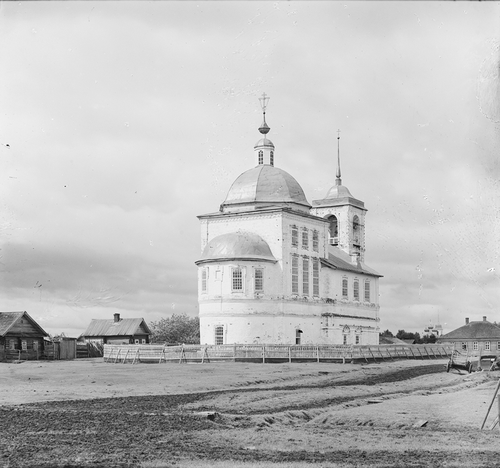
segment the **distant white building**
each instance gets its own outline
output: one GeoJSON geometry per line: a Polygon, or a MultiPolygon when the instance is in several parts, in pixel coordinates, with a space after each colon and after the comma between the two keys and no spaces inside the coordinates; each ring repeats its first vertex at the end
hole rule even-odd
{"type": "Polygon", "coordinates": [[[341,182],[339,157],[336,182],[324,198],[309,204],[300,185],[291,175],[275,166],[275,145],[266,137],[269,130],[265,117],[267,98],[262,98],[264,121],[259,130],[263,137],[254,147],[257,166],[240,175],[232,185],[218,212],[200,216],[202,257],[197,261],[199,286],[199,310],[202,344],[255,343],[302,344],[378,344],[379,330],[379,274],[364,264],[366,209],[363,202],[355,198],[341,182]]]}

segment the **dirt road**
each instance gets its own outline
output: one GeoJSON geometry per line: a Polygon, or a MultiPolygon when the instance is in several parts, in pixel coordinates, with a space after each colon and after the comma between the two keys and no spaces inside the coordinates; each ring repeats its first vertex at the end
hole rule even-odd
{"type": "Polygon", "coordinates": [[[89,466],[190,467],[213,466],[225,462],[247,467],[301,467],[313,464],[325,467],[384,466],[497,466],[499,431],[479,430],[500,374],[485,372],[471,373],[445,372],[445,361],[398,361],[365,365],[317,364],[248,364],[244,363],[135,365],[107,364],[98,359],[67,362],[34,362],[0,365],[0,467],[89,466]]]}

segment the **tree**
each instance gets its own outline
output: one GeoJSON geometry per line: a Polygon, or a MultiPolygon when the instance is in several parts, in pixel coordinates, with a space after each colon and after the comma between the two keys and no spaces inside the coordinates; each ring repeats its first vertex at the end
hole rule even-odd
{"type": "Polygon", "coordinates": [[[385,337],[394,337],[393,333],[391,331],[387,329],[387,330],[383,331],[385,332],[380,333],[380,336],[385,337]]]}
{"type": "Polygon", "coordinates": [[[152,343],[165,342],[171,344],[200,344],[200,332],[199,317],[189,317],[185,314],[174,314],[169,318],[163,318],[156,322],[151,322],[150,327],[152,332],[151,339],[152,343]]]}
{"type": "Polygon", "coordinates": [[[414,340],[416,344],[417,343],[421,343],[421,340],[420,335],[418,332],[414,333],[410,332],[406,332],[405,330],[398,330],[397,334],[396,335],[397,338],[403,340],[414,340]]]}

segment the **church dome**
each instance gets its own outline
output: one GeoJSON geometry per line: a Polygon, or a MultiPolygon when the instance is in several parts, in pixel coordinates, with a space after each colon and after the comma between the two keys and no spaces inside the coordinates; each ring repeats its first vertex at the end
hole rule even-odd
{"type": "Polygon", "coordinates": [[[201,258],[196,264],[211,262],[233,260],[243,260],[266,261],[277,262],[274,257],[267,242],[258,235],[254,233],[241,231],[220,235],[214,238],[207,244],[203,251],[201,258]]]}
{"type": "Polygon", "coordinates": [[[342,185],[333,185],[325,197],[325,199],[329,199],[340,198],[349,197],[353,198],[348,188],[342,185]]]}
{"type": "Polygon", "coordinates": [[[289,206],[301,210],[305,209],[309,210],[310,206],[300,185],[291,175],[284,171],[271,165],[260,165],[245,172],[238,177],[232,185],[222,206],[224,212],[244,210],[278,206],[289,206]]]}

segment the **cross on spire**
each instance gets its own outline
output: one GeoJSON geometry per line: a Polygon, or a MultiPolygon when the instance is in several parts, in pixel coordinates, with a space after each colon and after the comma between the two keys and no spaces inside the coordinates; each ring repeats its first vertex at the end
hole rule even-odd
{"type": "Polygon", "coordinates": [[[261,107],[263,111],[264,115],[266,110],[268,101],[269,101],[270,97],[266,95],[265,91],[262,95],[263,96],[259,98],[260,104],[261,102],[261,107]]]}

